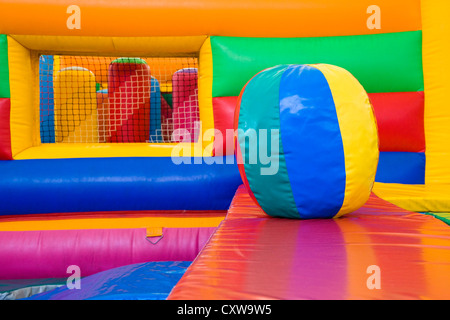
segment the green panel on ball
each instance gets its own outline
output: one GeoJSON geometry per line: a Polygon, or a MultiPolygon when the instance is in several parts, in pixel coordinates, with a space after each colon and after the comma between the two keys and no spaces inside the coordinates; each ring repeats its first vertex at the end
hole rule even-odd
{"type": "Polygon", "coordinates": [[[280,126],[279,109],[279,86],[282,75],[288,66],[282,65],[270,69],[253,77],[244,90],[241,100],[241,106],[246,106],[239,111],[238,134],[239,143],[244,161],[245,174],[250,187],[256,199],[264,211],[268,214],[292,218],[299,218],[296,206],[288,177],[279,130],[280,126]],[[273,154],[272,163],[261,165],[261,157],[273,154]],[[261,140],[267,147],[267,152],[260,152],[261,140]],[[267,139],[261,139],[261,130],[265,130],[267,139]],[[278,134],[274,133],[273,138],[269,140],[272,130],[277,130],[278,134]],[[278,148],[272,149],[273,144],[278,144],[278,148]],[[270,187],[277,184],[277,188],[270,187]]]}

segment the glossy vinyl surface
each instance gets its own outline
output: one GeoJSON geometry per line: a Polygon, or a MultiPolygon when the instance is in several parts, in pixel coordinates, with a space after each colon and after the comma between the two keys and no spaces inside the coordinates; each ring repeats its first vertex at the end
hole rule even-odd
{"type": "Polygon", "coordinates": [[[237,192],[226,219],[170,294],[168,299],[389,299],[450,299],[450,273],[450,227],[443,222],[430,216],[403,210],[373,195],[364,206],[355,212],[337,219],[299,220],[272,218],[265,215],[249,196],[243,185],[237,192]],[[381,289],[372,288],[375,274],[372,266],[378,267],[381,289]]]}

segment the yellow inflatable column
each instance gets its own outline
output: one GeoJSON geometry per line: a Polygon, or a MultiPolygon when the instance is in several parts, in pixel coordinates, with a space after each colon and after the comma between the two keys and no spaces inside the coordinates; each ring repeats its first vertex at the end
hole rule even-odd
{"type": "Polygon", "coordinates": [[[55,129],[55,139],[57,143],[94,143],[98,142],[97,102],[95,75],[87,69],[79,67],[68,67],[57,72],[54,81],[54,87],[55,129]]]}
{"type": "MultiPolygon", "coordinates": [[[[448,17],[450,10],[450,1],[423,0],[421,3],[422,7],[423,41],[423,61],[425,88],[425,111],[426,157],[426,174],[425,181],[426,185],[435,184],[440,185],[435,189],[442,190],[441,185],[446,185],[450,184],[450,168],[449,164],[450,150],[450,109],[448,106],[450,87],[450,82],[448,76],[450,72],[450,22],[448,17]]],[[[449,186],[445,186],[448,198],[449,186]]],[[[446,209],[450,211],[450,200],[446,209]]]]}

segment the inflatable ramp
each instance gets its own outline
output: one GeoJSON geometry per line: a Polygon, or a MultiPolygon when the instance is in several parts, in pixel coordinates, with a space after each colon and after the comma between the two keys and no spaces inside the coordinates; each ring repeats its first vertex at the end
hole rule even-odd
{"type": "Polygon", "coordinates": [[[236,193],[226,218],[202,251],[169,295],[169,299],[352,299],[450,299],[450,276],[447,271],[450,265],[450,230],[446,224],[430,216],[403,210],[373,195],[364,207],[339,219],[313,220],[295,220],[271,218],[264,214],[249,196],[245,188],[241,186],[236,193]]]}

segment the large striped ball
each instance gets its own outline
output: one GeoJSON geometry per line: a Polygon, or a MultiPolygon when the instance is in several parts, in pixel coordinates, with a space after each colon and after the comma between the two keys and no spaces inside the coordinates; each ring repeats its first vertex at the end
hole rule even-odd
{"type": "Polygon", "coordinates": [[[241,176],[251,196],[269,216],[303,219],[324,218],[334,218],[356,210],[366,203],[370,195],[374,181],[379,157],[377,127],[371,104],[367,94],[359,82],[347,71],[339,67],[325,64],[315,65],[280,65],[264,70],[253,77],[241,91],[236,110],[234,127],[236,134],[236,155],[241,176]]]}

